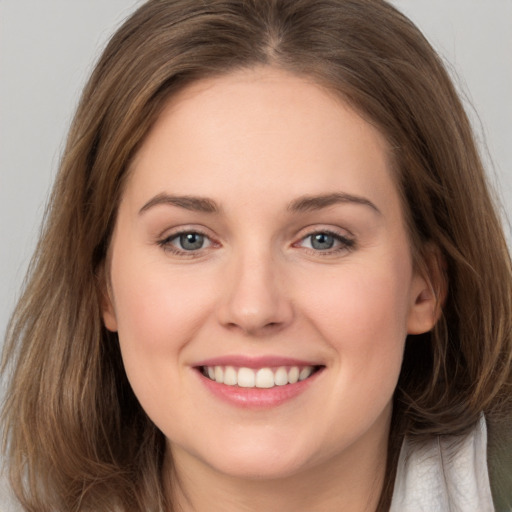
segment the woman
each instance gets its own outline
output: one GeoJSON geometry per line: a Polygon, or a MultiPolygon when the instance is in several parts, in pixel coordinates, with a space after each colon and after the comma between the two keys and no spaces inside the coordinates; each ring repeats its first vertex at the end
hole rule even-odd
{"type": "Polygon", "coordinates": [[[506,429],[511,405],[510,260],[466,116],[440,60],[415,27],[386,2],[361,0],[331,1],[198,1],[148,1],[126,22],[109,43],[84,92],[69,138],[26,290],[14,314],[8,334],[4,364],[14,364],[10,391],[3,411],[5,447],[13,488],[26,510],[443,510],[508,510],[510,499],[510,429],[506,429]],[[439,477],[439,468],[446,473],[424,490],[418,472],[439,477]]]}

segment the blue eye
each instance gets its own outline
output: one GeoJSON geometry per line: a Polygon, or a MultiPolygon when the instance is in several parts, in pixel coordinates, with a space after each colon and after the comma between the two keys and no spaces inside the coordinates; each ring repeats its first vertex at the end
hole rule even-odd
{"type": "Polygon", "coordinates": [[[186,251],[194,251],[203,248],[205,241],[205,236],[198,233],[190,232],[192,233],[186,233],[178,235],[175,239],[179,244],[180,248],[186,251]]]}
{"type": "Polygon", "coordinates": [[[335,233],[325,231],[309,234],[301,240],[300,246],[313,250],[317,252],[334,253],[340,251],[347,251],[354,247],[355,241],[335,233]]]}
{"type": "Polygon", "coordinates": [[[192,231],[176,233],[158,242],[158,244],[166,250],[174,253],[180,255],[199,253],[202,250],[210,247],[212,243],[209,237],[198,232],[192,231]]]}
{"type": "Polygon", "coordinates": [[[335,243],[335,239],[333,235],[326,233],[317,233],[310,236],[310,241],[312,249],[321,250],[327,250],[332,249],[335,243]]]}

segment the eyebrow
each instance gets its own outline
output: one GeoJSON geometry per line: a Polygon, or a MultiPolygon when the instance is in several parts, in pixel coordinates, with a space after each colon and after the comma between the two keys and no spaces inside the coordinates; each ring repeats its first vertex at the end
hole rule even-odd
{"type": "MultiPolygon", "coordinates": [[[[311,196],[303,196],[292,201],[287,207],[288,211],[297,212],[307,212],[321,209],[338,204],[351,203],[369,207],[377,213],[381,214],[380,210],[368,199],[350,194],[337,192],[339,193],[335,193],[311,196]]],[[[206,213],[217,213],[221,210],[214,201],[208,198],[191,196],[178,196],[161,193],[149,200],[139,211],[139,215],[153,207],[159,205],[168,205],[180,207],[188,210],[206,213]]]]}
{"type": "Polygon", "coordinates": [[[351,203],[366,206],[370,208],[380,215],[381,213],[377,206],[369,200],[363,197],[345,193],[338,192],[329,194],[310,196],[303,196],[291,202],[288,206],[288,210],[294,212],[304,212],[317,210],[338,204],[351,203]]]}
{"type": "Polygon", "coordinates": [[[154,197],[146,203],[144,205],[139,211],[139,215],[145,212],[151,208],[158,205],[168,205],[180,207],[188,210],[206,213],[215,213],[219,212],[219,208],[213,200],[206,198],[191,196],[178,196],[161,193],[154,197]]]}

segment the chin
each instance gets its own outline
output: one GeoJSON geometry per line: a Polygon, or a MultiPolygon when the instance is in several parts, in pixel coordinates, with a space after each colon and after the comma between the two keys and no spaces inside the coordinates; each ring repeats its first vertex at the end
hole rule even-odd
{"type": "Polygon", "coordinates": [[[217,463],[214,469],[232,478],[251,480],[276,480],[285,479],[293,476],[308,468],[304,460],[291,459],[282,454],[277,457],[267,457],[260,455],[257,457],[241,459],[237,456],[225,460],[221,463],[217,463]]]}
{"type": "Polygon", "coordinates": [[[219,472],[234,478],[240,478],[254,480],[264,480],[283,479],[298,474],[314,464],[313,460],[315,451],[312,447],[302,445],[295,439],[288,438],[288,442],[280,437],[268,439],[254,436],[250,442],[245,441],[239,444],[232,442],[223,446],[219,443],[214,451],[209,450],[204,460],[211,467],[219,472]]]}

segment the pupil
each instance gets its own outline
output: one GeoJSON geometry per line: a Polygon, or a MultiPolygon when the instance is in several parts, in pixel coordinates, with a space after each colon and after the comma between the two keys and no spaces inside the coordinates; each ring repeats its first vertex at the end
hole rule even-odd
{"type": "Polygon", "coordinates": [[[204,240],[204,236],[196,233],[187,233],[189,234],[180,235],[180,244],[183,249],[188,250],[196,250],[202,248],[204,240]]]}
{"type": "Polygon", "coordinates": [[[311,244],[314,249],[323,250],[327,250],[332,248],[334,244],[334,236],[324,233],[319,233],[312,236],[312,240],[311,244]]]}

